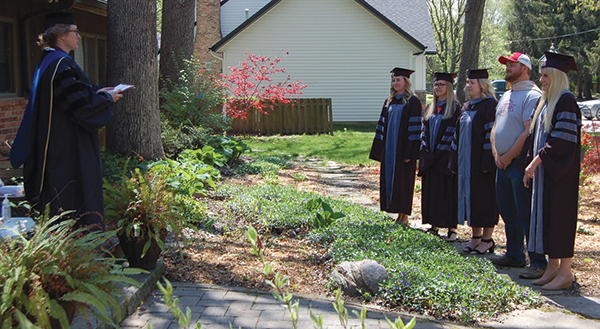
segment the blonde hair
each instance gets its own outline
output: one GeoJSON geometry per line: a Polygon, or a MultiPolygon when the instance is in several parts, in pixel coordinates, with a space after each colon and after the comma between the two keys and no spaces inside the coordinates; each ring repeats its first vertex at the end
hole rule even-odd
{"type": "MultiPolygon", "coordinates": [[[[548,90],[544,90],[535,111],[530,128],[530,132],[535,128],[538,118],[545,104],[547,104],[547,110],[543,121],[544,127],[543,127],[546,132],[550,131],[552,125],[551,123],[556,104],[565,90],[568,90],[569,86],[569,80],[566,73],[558,69],[551,67],[546,68],[550,83],[548,90]]],[[[543,68],[539,68],[541,73],[543,68]]]]}
{"type": "Polygon", "coordinates": [[[47,29],[44,33],[39,34],[38,37],[37,44],[44,49],[54,46],[56,43],[58,36],[68,33],[70,25],[64,24],[57,24],[47,29]]]}
{"type": "MultiPolygon", "coordinates": [[[[452,117],[454,115],[455,109],[454,103],[456,102],[454,92],[452,87],[453,85],[447,81],[443,80],[439,80],[435,82],[444,81],[447,87],[446,100],[446,107],[443,119],[447,119],[452,117]]],[[[438,97],[434,91],[433,96],[433,101],[429,105],[426,110],[424,116],[424,120],[429,120],[434,111],[437,107],[438,97]]]]}
{"type": "MultiPolygon", "coordinates": [[[[483,99],[490,98],[494,98],[495,100],[495,95],[493,87],[490,80],[488,79],[477,79],[478,82],[481,90],[481,98],[483,99]]],[[[467,95],[467,99],[470,100],[471,99],[467,92],[466,85],[465,87],[465,94],[467,95]]]]}
{"type": "MultiPolygon", "coordinates": [[[[412,84],[410,80],[406,77],[405,76],[401,76],[405,81],[406,84],[404,96],[405,101],[407,101],[415,94],[412,90],[412,84]]],[[[390,88],[390,97],[389,95],[386,105],[388,107],[397,94],[397,92],[392,85],[390,88]]]]}

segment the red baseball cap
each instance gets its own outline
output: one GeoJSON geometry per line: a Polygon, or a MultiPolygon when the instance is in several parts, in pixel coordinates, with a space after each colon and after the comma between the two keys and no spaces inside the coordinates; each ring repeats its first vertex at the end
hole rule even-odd
{"type": "Polygon", "coordinates": [[[519,52],[514,52],[510,57],[502,56],[500,56],[498,60],[502,64],[506,65],[507,61],[516,62],[518,62],[526,66],[531,70],[532,66],[530,57],[526,55],[519,52]]]}

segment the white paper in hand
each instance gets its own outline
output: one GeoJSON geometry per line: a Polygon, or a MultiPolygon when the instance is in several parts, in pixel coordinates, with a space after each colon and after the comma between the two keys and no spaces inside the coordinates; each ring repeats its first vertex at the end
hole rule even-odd
{"type": "Polygon", "coordinates": [[[116,86],[115,85],[114,90],[117,91],[122,94],[135,89],[135,86],[126,84],[120,84],[116,86]]]}

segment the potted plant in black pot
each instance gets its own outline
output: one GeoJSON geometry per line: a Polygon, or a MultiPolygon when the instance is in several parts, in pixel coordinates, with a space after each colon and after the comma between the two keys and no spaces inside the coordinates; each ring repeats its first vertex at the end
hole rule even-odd
{"type": "Polygon", "coordinates": [[[123,269],[113,257],[107,257],[100,247],[116,232],[87,232],[82,228],[73,231],[74,220],[67,220],[57,216],[49,219],[39,219],[37,228],[26,238],[19,235],[0,241],[0,289],[3,293],[0,298],[0,327],[5,328],[17,327],[26,328],[34,326],[41,328],[69,328],[75,312],[90,313],[105,323],[115,326],[114,319],[120,319],[120,309],[118,297],[121,293],[118,283],[139,285],[136,281],[124,274],[139,274],[140,270],[123,269]]]}
{"type": "Polygon", "coordinates": [[[176,236],[180,236],[182,228],[189,225],[186,219],[176,213],[176,195],[168,185],[168,172],[155,170],[142,171],[137,167],[130,176],[124,173],[119,181],[115,183],[105,182],[105,218],[108,226],[116,228],[121,247],[131,267],[136,267],[144,269],[151,269],[155,267],[162,251],[168,231],[174,232],[176,236]]]}

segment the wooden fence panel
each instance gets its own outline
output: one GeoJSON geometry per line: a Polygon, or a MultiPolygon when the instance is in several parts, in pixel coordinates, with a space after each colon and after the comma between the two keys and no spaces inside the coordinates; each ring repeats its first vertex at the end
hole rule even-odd
{"type": "Polygon", "coordinates": [[[231,126],[230,133],[273,134],[308,134],[333,133],[332,110],[332,102],[330,98],[322,98],[318,99],[301,99],[295,100],[289,103],[281,103],[276,105],[273,110],[268,109],[266,115],[255,110],[249,112],[246,120],[234,119],[231,126]]]}

